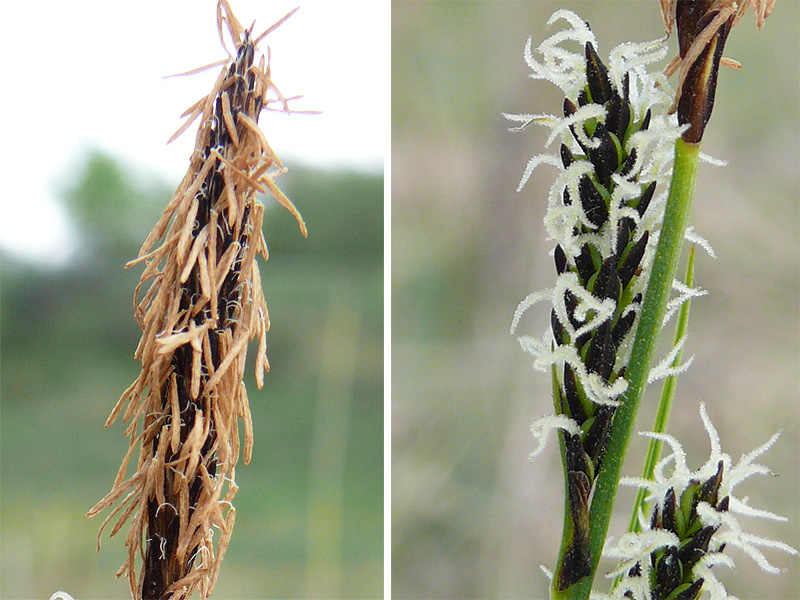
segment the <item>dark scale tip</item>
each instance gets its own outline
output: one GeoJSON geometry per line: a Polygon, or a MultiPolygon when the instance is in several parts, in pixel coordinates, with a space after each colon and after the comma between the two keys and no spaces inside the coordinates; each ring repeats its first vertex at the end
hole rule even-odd
{"type": "Polygon", "coordinates": [[[631,311],[619,318],[612,331],[612,337],[614,345],[618,348],[630,330],[636,318],[636,312],[631,311]]]}
{"type": "Polygon", "coordinates": [[[588,175],[583,175],[579,182],[579,190],[581,205],[587,218],[592,225],[597,229],[608,219],[608,210],[602,196],[593,183],[588,175]]]}
{"type": "Polygon", "coordinates": [[[652,181],[645,189],[637,205],[636,204],[636,209],[641,218],[647,209],[653,196],[656,185],[656,181],[652,181]]]}
{"type": "Polygon", "coordinates": [[[554,339],[556,345],[562,345],[568,342],[565,335],[565,330],[562,324],[558,318],[554,309],[551,312],[551,326],[554,339]]]}
{"type": "Polygon", "coordinates": [[[620,279],[617,273],[616,257],[612,256],[604,261],[599,271],[592,291],[593,295],[602,300],[608,298],[618,302],[622,288],[620,279]]]}
{"type": "Polygon", "coordinates": [[[690,586],[677,594],[674,598],[674,600],[697,600],[700,596],[702,588],[705,579],[701,577],[692,582],[690,586]]]}
{"type": "Polygon", "coordinates": [[[574,157],[572,153],[566,145],[562,143],[560,149],[560,154],[563,165],[565,169],[569,167],[574,161],[574,157]]]}
{"type": "Polygon", "coordinates": [[[554,251],[554,258],[556,269],[557,275],[563,274],[567,269],[567,258],[564,251],[561,246],[557,244],[554,251]]]}
{"type": "Polygon", "coordinates": [[[631,239],[631,234],[636,225],[631,217],[623,217],[618,221],[616,247],[615,255],[616,255],[618,262],[631,239]]]}
{"type": "Polygon", "coordinates": [[[573,102],[568,98],[564,99],[563,107],[564,117],[568,117],[574,114],[577,110],[577,108],[573,102]]]}
{"type": "Polygon", "coordinates": [[[592,475],[592,468],[590,460],[581,442],[580,435],[576,435],[564,433],[565,445],[565,455],[568,471],[583,472],[589,479],[592,475]]]}
{"type": "Polygon", "coordinates": [[[564,293],[564,302],[568,317],[573,328],[576,329],[580,328],[583,324],[574,317],[574,312],[577,305],[577,300],[575,296],[568,289],[564,293]]]}
{"type": "Polygon", "coordinates": [[[622,79],[622,98],[627,104],[629,101],[629,89],[630,79],[629,72],[626,72],[622,79]]]}
{"type": "Polygon", "coordinates": [[[650,122],[651,118],[651,111],[652,110],[648,109],[640,127],[640,130],[647,130],[649,127],[650,122]]]}
{"type": "Polygon", "coordinates": [[[606,126],[602,123],[598,123],[594,135],[592,136],[594,140],[599,140],[599,145],[594,148],[587,148],[588,155],[594,167],[601,184],[607,187],[609,186],[611,174],[615,172],[619,165],[619,158],[616,145],[613,140],[606,126]]]}
{"type": "Polygon", "coordinates": [[[663,528],[677,535],[678,535],[676,514],[677,512],[677,505],[675,493],[673,488],[669,488],[665,494],[664,503],[661,521],[663,528]]]}
{"type": "Polygon", "coordinates": [[[615,408],[605,405],[601,405],[598,409],[595,418],[586,435],[584,441],[584,447],[587,453],[593,461],[595,468],[595,472],[599,471],[600,466],[605,448],[608,442],[608,437],[615,408]]]}
{"type": "Polygon", "coordinates": [[[642,573],[641,563],[637,562],[629,571],[628,573],[629,577],[641,577],[642,573]]]}
{"type": "Polygon", "coordinates": [[[678,548],[675,546],[669,546],[664,552],[656,566],[656,581],[666,596],[681,583],[682,571],[678,553],[678,548]]]}
{"type": "Polygon", "coordinates": [[[656,504],[653,509],[652,516],[651,514],[650,528],[651,530],[660,529],[662,528],[661,524],[660,515],[660,511],[659,506],[660,505],[656,504]]]}
{"type": "Polygon", "coordinates": [[[612,372],[616,356],[616,351],[611,333],[611,327],[608,321],[606,321],[598,327],[593,336],[589,346],[586,357],[586,365],[588,370],[597,374],[605,381],[607,382],[612,372]]]}
{"type": "Polygon", "coordinates": [[[585,47],[587,82],[593,103],[603,104],[611,99],[612,89],[607,69],[597,54],[591,42],[587,42],[585,47]]]}
{"type": "Polygon", "coordinates": [[[632,148],[624,162],[620,171],[620,175],[631,180],[635,179],[636,175],[633,171],[636,163],[637,157],[637,153],[636,148],[632,148]]]}
{"type": "Polygon", "coordinates": [[[571,198],[568,190],[565,186],[563,193],[562,200],[563,206],[567,206],[571,205],[571,198]]]}
{"type": "Polygon", "coordinates": [[[581,425],[586,421],[587,415],[580,397],[575,373],[569,364],[565,364],[564,371],[564,394],[567,406],[570,412],[570,416],[574,419],[581,425]]]}
{"type": "Polygon", "coordinates": [[[608,114],[606,124],[609,130],[617,135],[618,139],[623,142],[626,134],[631,123],[631,110],[630,105],[627,101],[622,99],[616,91],[613,96],[607,107],[608,114]]]}
{"type": "Polygon", "coordinates": [[[728,511],[729,507],[729,503],[730,499],[729,496],[725,496],[722,500],[719,501],[715,509],[719,512],[724,512],[728,511]]]}
{"type": "Polygon", "coordinates": [[[723,471],[723,462],[721,459],[718,463],[718,468],[715,474],[703,483],[698,494],[698,500],[707,502],[712,506],[716,506],[718,501],[718,494],[720,485],[722,481],[723,471]]]}
{"type": "Polygon", "coordinates": [[[710,525],[700,529],[680,550],[680,559],[683,564],[685,569],[693,567],[700,558],[705,555],[708,550],[710,541],[713,535],[717,530],[719,526],[710,525]]]}
{"type": "Polygon", "coordinates": [[[618,273],[622,289],[626,288],[638,269],[645,252],[649,238],[649,231],[645,231],[641,237],[629,251],[625,259],[618,269],[618,273]]]}
{"type": "Polygon", "coordinates": [[[589,243],[585,243],[581,248],[580,254],[575,257],[575,262],[581,282],[585,287],[592,275],[596,272],[596,268],[592,258],[592,255],[589,243]]]}

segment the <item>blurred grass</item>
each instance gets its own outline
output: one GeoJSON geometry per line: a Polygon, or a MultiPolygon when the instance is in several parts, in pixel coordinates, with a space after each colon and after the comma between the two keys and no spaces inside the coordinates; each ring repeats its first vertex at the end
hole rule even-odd
{"type": "MultiPolygon", "coordinates": [[[[528,159],[542,150],[549,131],[539,127],[512,134],[500,113],[559,113],[564,96],[550,83],[531,80],[522,56],[529,35],[535,46],[548,35],[544,23],[557,8],[570,8],[591,23],[604,58],[619,42],[652,40],[664,34],[655,0],[590,2],[395,1],[392,13],[392,588],[394,598],[547,598],[547,582],[538,565],[553,566],[560,541],[563,504],[563,477],[555,445],[530,464],[527,459],[535,444],[528,430],[532,419],[552,411],[548,375],[531,371],[531,359],[507,333],[515,306],[531,291],[553,285],[554,269],[542,222],[554,171],[547,166],[537,169],[521,194],[514,192],[528,159]]],[[[797,374],[800,370],[800,176],[799,3],[778,3],[763,30],[757,33],[752,13],[730,34],[725,54],[744,63],[742,71],[724,70],[702,151],[730,162],[728,167],[701,166],[690,225],[711,242],[719,259],[698,255],[696,280],[710,295],[694,301],[685,356],[696,355],[691,369],[680,377],[670,431],[683,440],[691,466],[698,467],[708,457],[708,443],[698,417],[698,402],[705,401],[726,450],[736,459],[782,428],[782,438],[762,461],[781,476],[743,484],[753,504],[789,516],[789,523],[746,524],[761,533],[800,547],[800,491],[797,374]]],[[[768,557],[787,571],[778,576],[763,574],[748,557],[733,549],[737,571],[719,570],[731,593],[743,598],[797,598],[800,594],[798,560],[773,552],[768,557]]],[[[549,324],[549,309],[536,305],[523,318],[520,333],[539,335],[549,324]]],[[[618,537],[626,527],[633,493],[623,488],[611,534],[618,537]]],[[[638,476],[646,444],[637,438],[624,471],[638,476]]],[[[637,424],[636,431],[650,429],[658,390],[655,385],[637,424]]]]}
{"type": "MultiPolygon", "coordinates": [[[[382,597],[383,582],[383,185],[381,176],[292,166],[279,182],[304,215],[310,234],[303,240],[292,217],[272,201],[266,200],[265,233],[272,257],[260,270],[272,322],[267,344],[271,367],[263,390],[257,390],[248,364],[246,381],[254,424],[255,443],[251,465],[237,465],[236,527],[213,596],[219,598],[303,597],[328,598],[382,597]],[[312,455],[315,439],[334,440],[340,450],[333,471],[314,469],[326,449],[312,455]],[[337,490],[321,514],[313,490],[337,490]],[[338,428],[318,419],[328,405],[338,410],[338,428]],[[348,360],[351,368],[342,372],[340,360],[348,360]],[[338,526],[335,536],[327,524],[338,526]]],[[[3,256],[0,302],[2,369],[0,394],[0,597],[7,599],[49,598],[59,588],[82,600],[129,597],[127,582],[113,577],[124,558],[125,527],[110,541],[106,529],[100,554],[95,553],[95,536],[108,511],[91,520],[82,518],[88,509],[107,493],[128,445],[120,422],[105,430],[101,427],[117,398],[136,376],[140,364],[131,359],[141,333],[132,317],[132,294],[142,267],[122,271],[172,192],[159,181],[134,181],[125,166],[92,152],[80,177],[64,195],[83,244],[70,267],[53,272],[3,256]]]]}

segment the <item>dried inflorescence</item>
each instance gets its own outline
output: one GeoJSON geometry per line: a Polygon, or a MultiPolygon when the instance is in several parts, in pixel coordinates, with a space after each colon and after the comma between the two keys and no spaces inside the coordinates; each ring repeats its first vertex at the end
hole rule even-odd
{"type": "Polygon", "coordinates": [[[665,69],[666,76],[679,71],[676,99],[672,109],[677,109],[680,124],[689,124],[682,137],[686,141],[692,143],[700,142],[713,109],[718,74],[720,65],[736,68],[742,67],[737,61],[723,58],[722,53],[729,32],[741,19],[748,6],[752,6],[756,14],[758,30],[762,27],[774,6],[774,0],[660,0],[661,11],[668,35],[676,23],[679,43],[679,54],[665,69]]]}
{"type": "Polygon", "coordinates": [[[141,373],[116,404],[105,425],[113,423],[127,403],[123,416],[131,443],[109,494],[87,513],[91,517],[126,495],[104,522],[97,540],[108,521],[121,511],[111,536],[132,518],[126,541],[129,556],[117,575],[126,574],[134,598],[187,598],[196,587],[205,599],[211,592],[234,525],[234,469],[240,453],[238,419],[244,422],[244,461],[250,461],[253,439],[252,426],[243,376],[248,341],[259,338],[255,366],[258,387],[268,366],[265,337],[270,325],[255,256],[260,252],[266,260],[268,254],[262,231],[263,205],[255,198],[258,192],[271,194],[296,217],[304,236],[307,230],[299,213],[272,180],[284,169],[257,123],[260,113],[272,100],[267,97],[271,91],[287,111],[286,101],[272,82],[264,57],[255,65],[256,43],[284,19],[256,38],[236,20],[226,0],[219,1],[217,15],[220,39],[227,28],[237,48],[221,71],[211,92],[186,111],[189,118],[178,134],[199,116],[201,120],[189,170],[140,251],[139,258],[128,264],[146,263],[135,297],[149,284],[134,313],[143,333],[134,357],[142,363],[141,373]],[[129,460],[136,446],[141,449],[135,474],[125,479],[129,460]],[[213,527],[221,531],[215,548],[213,527]],[[137,555],[144,560],[137,576],[137,555]]]}

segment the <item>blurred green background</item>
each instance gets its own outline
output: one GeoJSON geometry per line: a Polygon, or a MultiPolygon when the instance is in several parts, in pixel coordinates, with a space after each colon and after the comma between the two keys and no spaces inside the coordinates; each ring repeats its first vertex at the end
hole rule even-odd
{"type": "MultiPolygon", "coordinates": [[[[213,596],[221,599],[282,597],[333,598],[381,597],[383,586],[383,175],[305,167],[286,160],[290,172],[277,181],[303,214],[310,232],[304,241],[291,214],[266,198],[265,233],[271,256],[260,268],[272,322],[267,345],[271,368],[262,391],[256,389],[252,364],[247,364],[247,383],[256,440],[250,465],[237,465],[236,525],[213,596]]],[[[164,182],[97,152],[87,152],[85,163],[62,192],[63,202],[82,245],[63,268],[47,268],[20,261],[6,251],[2,261],[1,327],[2,366],[0,420],[0,597],[7,599],[46,599],[61,589],[82,600],[130,597],[126,580],[113,578],[124,559],[126,527],[111,541],[106,528],[101,553],[96,554],[96,533],[108,511],[89,521],[82,517],[108,491],[128,445],[120,421],[105,431],[102,424],[119,396],[139,372],[133,356],[141,332],[133,319],[132,295],[143,266],[124,270],[179,182],[164,182]]],[[[35,234],[35,214],[29,223],[19,223],[35,234]]]]}
{"type": "MultiPolygon", "coordinates": [[[[542,222],[554,170],[546,166],[536,170],[521,194],[514,191],[529,157],[542,151],[549,130],[533,127],[515,134],[500,113],[559,113],[564,96],[550,83],[531,80],[522,55],[528,35],[536,45],[548,35],[544,23],[557,8],[571,8],[591,23],[604,58],[619,42],[653,40],[665,33],[656,0],[630,2],[392,2],[392,589],[394,598],[547,598],[547,582],[538,565],[553,566],[561,537],[563,476],[555,444],[530,464],[534,441],[528,430],[533,419],[552,411],[548,375],[531,370],[532,360],[508,333],[514,307],[530,292],[553,284],[554,270],[542,222]]],[[[725,54],[744,63],[742,71],[725,70],[720,74],[716,104],[703,147],[705,153],[729,161],[728,167],[701,166],[690,224],[714,246],[718,260],[699,253],[695,280],[710,294],[693,302],[685,357],[695,355],[694,364],[680,379],[670,430],[682,440],[693,469],[705,462],[710,447],[698,416],[698,402],[705,401],[726,450],[736,460],[782,429],[782,438],[761,460],[781,476],[754,478],[736,489],[755,505],[789,517],[788,524],[745,520],[744,529],[800,547],[798,400],[800,306],[799,136],[800,6],[797,2],[779,2],[763,30],[758,32],[751,12],[729,36],[725,54]]],[[[742,552],[730,549],[738,570],[718,569],[730,592],[742,598],[800,598],[798,559],[767,550],[768,559],[787,571],[778,576],[764,574],[742,552]]],[[[537,305],[522,320],[519,333],[539,335],[549,324],[549,309],[537,305]]],[[[626,529],[633,492],[623,488],[611,534],[617,537],[626,529]]],[[[658,385],[646,399],[636,431],[650,429],[658,385]]],[[[626,465],[626,474],[639,475],[644,442],[636,439],[626,465]]]]}

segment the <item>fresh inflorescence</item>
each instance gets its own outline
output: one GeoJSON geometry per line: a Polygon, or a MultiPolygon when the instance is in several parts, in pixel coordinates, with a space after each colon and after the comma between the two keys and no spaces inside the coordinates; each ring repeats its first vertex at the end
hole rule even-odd
{"type": "MultiPolygon", "coordinates": [[[[545,115],[506,115],[525,127],[533,121],[551,126],[562,138],[557,166],[564,170],[552,187],[545,225],[555,243],[554,254],[557,279],[554,288],[528,296],[516,311],[512,332],[526,308],[546,297],[553,302],[550,333],[541,340],[525,336],[519,339],[524,348],[536,357],[536,367],[552,369],[555,418],[544,418],[533,425],[537,435],[555,427],[563,430],[568,493],[573,523],[572,548],[565,554],[570,566],[562,571],[579,578],[589,573],[588,522],[589,498],[594,480],[601,466],[614,412],[627,386],[624,375],[655,242],[659,229],[659,204],[663,202],[663,185],[670,164],[663,147],[679,135],[673,119],[653,118],[652,103],[669,104],[668,92],[656,88],[642,66],[666,53],[660,43],[622,45],[612,53],[610,70],[595,51],[596,43],[588,26],[569,11],[558,11],[550,23],[561,17],[572,23],[573,29],[560,32],[537,48],[544,61],[537,61],[527,45],[525,58],[537,77],[556,81],[566,91],[562,118],[545,115]],[[567,38],[582,45],[581,56],[565,51],[559,44],[567,38]]],[[[532,159],[520,185],[524,184],[535,165],[552,161],[550,156],[532,159]]]]}
{"type": "Polygon", "coordinates": [[[621,484],[645,488],[655,503],[649,522],[641,519],[642,531],[626,534],[617,542],[606,547],[603,555],[619,561],[620,566],[607,576],[619,578],[611,598],[638,600],[653,598],[673,598],[677,600],[695,600],[705,591],[712,600],[729,598],[724,586],[711,568],[718,565],[734,566],[732,558],[723,552],[729,546],[736,547],[755,561],[764,572],[775,574],[781,572],[761,553],[761,548],[771,548],[794,556],[798,552],[786,543],[745,532],[739,521],[739,516],[780,521],[787,520],[772,512],[754,507],[734,493],[736,486],[753,476],[770,474],[770,470],[754,461],[773,446],[780,434],[775,434],[765,443],[734,462],[729,454],[723,452],[719,436],[708,415],[705,405],[700,403],[700,417],[710,441],[711,451],[705,463],[695,471],[689,469],[683,448],[675,437],[668,434],[649,432],[642,434],[667,444],[671,451],[656,464],[653,479],[623,478],[621,484]]]}

